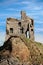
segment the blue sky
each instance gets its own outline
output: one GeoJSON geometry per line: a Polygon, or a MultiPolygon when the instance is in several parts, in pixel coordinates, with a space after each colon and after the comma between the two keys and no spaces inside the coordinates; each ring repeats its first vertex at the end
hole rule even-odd
{"type": "Polygon", "coordinates": [[[43,0],[0,0],[0,45],[2,45],[5,40],[6,28],[6,18],[11,17],[20,19],[20,11],[23,10],[25,11],[27,15],[34,19],[34,25],[35,29],[34,27],[35,35],[34,33],[35,37],[35,41],[37,41],[43,43],[43,0]]]}

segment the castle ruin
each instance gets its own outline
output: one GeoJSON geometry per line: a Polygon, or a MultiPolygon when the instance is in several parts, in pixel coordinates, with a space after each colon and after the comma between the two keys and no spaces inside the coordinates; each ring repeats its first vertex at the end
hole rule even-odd
{"type": "MultiPolygon", "coordinates": [[[[20,20],[13,18],[7,18],[6,31],[6,38],[7,40],[9,36],[17,36],[24,35],[26,37],[32,39],[30,40],[34,40],[34,20],[32,18],[28,17],[24,11],[21,11],[21,19],[20,20]]],[[[18,15],[18,14],[17,13],[17,15],[18,15]]]]}

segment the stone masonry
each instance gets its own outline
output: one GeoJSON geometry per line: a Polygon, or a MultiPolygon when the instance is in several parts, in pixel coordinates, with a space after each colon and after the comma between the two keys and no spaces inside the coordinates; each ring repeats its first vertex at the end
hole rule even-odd
{"type": "Polygon", "coordinates": [[[25,12],[23,11],[21,11],[21,19],[20,20],[13,18],[7,18],[6,27],[6,41],[9,37],[10,36],[17,36],[24,35],[26,37],[32,39],[30,40],[34,40],[34,20],[27,16],[25,12]]]}

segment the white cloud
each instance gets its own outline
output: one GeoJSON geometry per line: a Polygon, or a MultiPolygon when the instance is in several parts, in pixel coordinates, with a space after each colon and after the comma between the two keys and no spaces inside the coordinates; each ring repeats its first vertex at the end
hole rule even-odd
{"type": "Polygon", "coordinates": [[[34,10],[41,10],[42,8],[38,6],[34,6],[33,9],[34,10]]]}
{"type": "Polygon", "coordinates": [[[7,16],[10,14],[2,14],[1,12],[0,17],[7,16]]]}
{"type": "Polygon", "coordinates": [[[39,34],[35,34],[35,41],[43,43],[43,35],[42,35],[38,33],[39,34]]]}
{"type": "Polygon", "coordinates": [[[30,4],[32,2],[28,1],[22,1],[21,4],[30,4]]]}
{"type": "Polygon", "coordinates": [[[14,8],[8,8],[5,10],[9,10],[12,11],[17,9],[14,8]]]}
{"type": "Polygon", "coordinates": [[[1,3],[0,4],[0,5],[4,5],[2,6],[6,5],[7,6],[18,1],[19,0],[6,0],[1,3]]]}
{"type": "Polygon", "coordinates": [[[20,10],[13,8],[8,8],[4,10],[13,11],[19,12],[20,10]]]}
{"type": "Polygon", "coordinates": [[[34,1],[23,1],[19,4],[25,4],[27,6],[25,8],[29,10],[41,10],[43,7],[38,4],[40,3],[36,4],[38,3],[34,1]]]}
{"type": "Polygon", "coordinates": [[[41,25],[42,23],[43,25],[43,21],[39,20],[41,21],[35,20],[37,21],[33,21],[36,23],[41,25]]]}
{"type": "MultiPolygon", "coordinates": [[[[40,7],[35,5],[31,6],[33,5],[28,5],[26,8],[30,10],[37,11],[43,9],[40,7]]],[[[30,4],[31,4],[31,3],[30,2],[30,4]]]]}
{"type": "Polygon", "coordinates": [[[40,32],[40,31],[43,32],[43,28],[35,28],[35,31],[40,32]]]}
{"type": "Polygon", "coordinates": [[[5,32],[0,32],[0,46],[2,46],[5,40],[5,32]]]}
{"type": "Polygon", "coordinates": [[[12,13],[8,14],[6,13],[4,14],[0,14],[0,17],[5,17],[6,20],[6,17],[15,17],[15,16],[19,17],[20,16],[16,14],[18,13],[12,13]]]}

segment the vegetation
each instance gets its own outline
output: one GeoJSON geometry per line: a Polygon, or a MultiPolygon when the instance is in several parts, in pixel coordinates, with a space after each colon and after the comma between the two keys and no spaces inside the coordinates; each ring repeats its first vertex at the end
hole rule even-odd
{"type": "MultiPolygon", "coordinates": [[[[13,38],[14,40],[16,41],[16,43],[15,42],[13,42],[15,45],[12,44],[12,42],[10,40],[11,38],[4,43],[4,47],[3,48],[4,48],[4,51],[2,51],[3,50],[2,47],[0,47],[0,60],[1,60],[1,57],[2,57],[2,59],[3,59],[2,55],[5,54],[3,53],[5,50],[6,54],[9,54],[9,52],[7,50],[11,50],[9,49],[10,47],[14,47],[15,49],[14,50],[17,50],[14,52],[19,55],[18,56],[17,55],[15,56],[19,60],[19,64],[22,60],[19,59],[22,57],[23,60],[25,58],[27,57],[25,55],[27,55],[26,53],[28,53],[25,51],[27,48],[29,52],[29,54],[28,54],[28,60],[26,61],[26,63],[28,63],[29,62],[30,64],[28,64],[28,65],[31,65],[32,64],[32,65],[43,65],[43,44],[40,43],[39,42],[36,42],[26,38],[24,36],[21,36],[19,37],[15,40],[15,38],[13,38]],[[19,54],[19,52],[26,52],[21,54],[19,54]],[[19,50],[19,46],[22,51],[19,50]],[[25,46],[27,47],[25,48],[25,46]],[[18,40],[18,39],[20,39],[18,40]],[[11,44],[11,46],[10,45],[11,44]],[[12,46],[12,45],[14,45],[12,46]],[[24,47],[23,46],[24,45],[24,47]],[[25,50],[23,51],[23,50],[25,50]],[[16,45],[17,45],[17,46],[16,45]],[[2,51],[2,52],[1,51],[2,51]],[[17,52],[17,53],[16,52],[17,52]],[[17,56],[17,57],[16,56],[17,56]]],[[[27,64],[25,64],[25,62],[23,62],[23,65],[27,65],[27,64]]],[[[11,60],[11,62],[15,60],[11,60]]],[[[13,59],[16,59],[13,57],[13,59]]],[[[12,59],[12,57],[11,58],[12,59]]],[[[12,52],[11,53],[12,53],[12,52]]],[[[5,55],[4,55],[5,56],[5,55]]],[[[14,62],[15,63],[15,62],[14,62]]],[[[16,64],[15,65],[16,65],[16,64]]],[[[19,65],[20,65],[20,64],[19,65]]]]}
{"type": "Polygon", "coordinates": [[[31,41],[31,40],[26,38],[22,36],[21,37],[23,41],[24,41],[26,46],[27,46],[30,51],[30,59],[28,60],[30,60],[32,64],[34,64],[38,65],[43,64],[43,44],[37,42],[31,41]]]}

